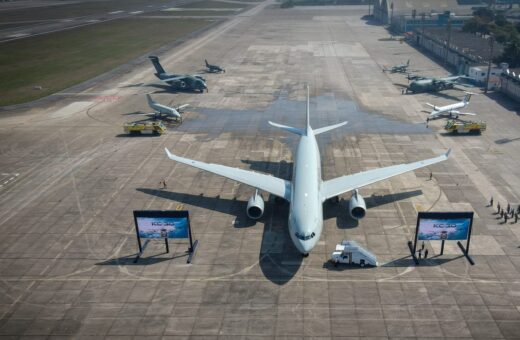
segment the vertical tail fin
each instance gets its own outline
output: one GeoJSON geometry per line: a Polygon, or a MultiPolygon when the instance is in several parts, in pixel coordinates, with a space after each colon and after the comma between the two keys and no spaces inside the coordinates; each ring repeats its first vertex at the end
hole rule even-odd
{"type": "Polygon", "coordinates": [[[150,94],[146,94],[147,99],[148,103],[150,106],[155,103],[151,97],[150,94]]]}
{"type": "Polygon", "coordinates": [[[463,100],[464,103],[469,103],[469,102],[471,98],[472,93],[466,93],[466,94],[463,100]]]}
{"type": "Polygon", "coordinates": [[[308,135],[311,128],[310,125],[310,94],[309,85],[306,86],[307,90],[307,103],[306,122],[306,126],[305,130],[307,135],[308,135]]]}
{"type": "Polygon", "coordinates": [[[149,58],[154,66],[158,74],[162,74],[166,73],[159,61],[159,58],[156,56],[149,56],[149,58]]]}

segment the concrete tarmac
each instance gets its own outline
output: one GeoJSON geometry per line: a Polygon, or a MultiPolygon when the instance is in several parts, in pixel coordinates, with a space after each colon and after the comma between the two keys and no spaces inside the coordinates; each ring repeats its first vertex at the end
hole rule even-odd
{"type": "Polygon", "coordinates": [[[520,256],[518,224],[502,224],[488,205],[490,195],[503,206],[520,204],[519,121],[517,106],[497,93],[474,96],[468,109],[489,124],[482,136],[444,135],[441,119],[425,125],[425,102],[443,106],[464,95],[455,89],[439,94],[402,95],[399,85],[408,83],[404,75],[383,73],[381,68],[411,60],[412,67],[436,76],[448,73],[442,67],[407,44],[388,40],[385,28],[362,20],[367,7],[346,6],[281,9],[273,2],[265,2],[160,55],[167,72],[201,72],[204,58],[227,69],[225,74],[207,74],[208,94],[176,93],[155,79],[151,65],[146,64],[78,93],[62,93],[60,102],[13,113],[0,118],[0,233],[0,336],[26,338],[267,338],[340,337],[348,339],[425,339],[448,338],[515,339],[520,336],[520,256]],[[266,203],[265,215],[257,222],[248,219],[244,207],[255,189],[167,160],[164,147],[186,157],[273,174],[287,179],[291,177],[292,153],[297,138],[267,125],[268,120],[301,127],[305,119],[305,82],[311,85],[311,125],[316,128],[349,119],[349,126],[319,137],[324,179],[383,166],[419,160],[454,149],[448,161],[360,189],[369,207],[365,218],[356,222],[347,215],[349,194],[342,195],[339,205],[325,203],[323,236],[309,257],[303,258],[293,246],[287,231],[288,206],[263,193],[266,203]],[[443,256],[439,256],[440,242],[426,242],[430,257],[418,266],[411,259],[406,243],[414,237],[417,211],[475,211],[470,253],[477,264],[471,267],[454,242],[447,242],[443,256]],[[132,210],[189,210],[194,236],[201,243],[192,265],[186,263],[187,241],[170,242],[170,253],[165,253],[163,242],[151,242],[138,264],[133,263],[137,250],[132,210]],[[165,135],[158,137],[129,137],[123,133],[123,122],[142,119],[133,113],[148,112],[145,93],[164,104],[190,104],[181,125],[170,124],[165,135]],[[377,255],[381,267],[332,266],[327,260],[341,239],[354,239],[377,255]]]}

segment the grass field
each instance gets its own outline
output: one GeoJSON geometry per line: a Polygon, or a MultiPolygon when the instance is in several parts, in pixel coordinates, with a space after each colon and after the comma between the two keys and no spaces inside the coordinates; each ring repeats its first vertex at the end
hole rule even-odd
{"type": "Polygon", "coordinates": [[[204,1],[200,1],[191,3],[189,3],[178,7],[187,8],[243,8],[249,6],[250,6],[250,4],[244,3],[243,4],[237,3],[232,3],[215,1],[207,0],[202,0],[204,1]]]}
{"type": "Polygon", "coordinates": [[[0,106],[25,102],[54,93],[108,71],[135,58],[211,23],[211,21],[202,19],[176,19],[171,22],[167,19],[159,20],[133,18],[123,19],[45,35],[22,39],[2,44],[0,50],[0,106]],[[36,85],[42,86],[44,90],[33,90],[36,85]]]}

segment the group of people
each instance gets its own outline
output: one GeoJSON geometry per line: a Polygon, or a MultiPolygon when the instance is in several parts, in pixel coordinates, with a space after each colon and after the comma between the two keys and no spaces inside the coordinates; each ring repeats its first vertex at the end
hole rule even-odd
{"type": "MultiPolygon", "coordinates": [[[[516,210],[512,207],[511,207],[510,203],[507,204],[507,208],[505,209],[501,207],[500,203],[497,203],[497,210],[496,214],[500,216],[500,219],[502,219],[505,221],[502,223],[507,223],[508,219],[513,219],[514,217],[514,223],[517,223],[520,212],[520,206],[519,204],[516,210]]],[[[490,207],[493,207],[493,197],[491,197],[489,204],[490,207]]]]}

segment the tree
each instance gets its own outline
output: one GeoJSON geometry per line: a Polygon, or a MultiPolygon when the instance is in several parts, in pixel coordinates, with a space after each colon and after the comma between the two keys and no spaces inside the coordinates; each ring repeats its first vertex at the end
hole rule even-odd
{"type": "Polygon", "coordinates": [[[515,37],[508,42],[505,48],[503,53],[500,57],[496,58],[496,62],[500,63],[501,62],[505,62],[509,64],[509,67],[514,68],[520,66],[520,37],[515,37]]]}

